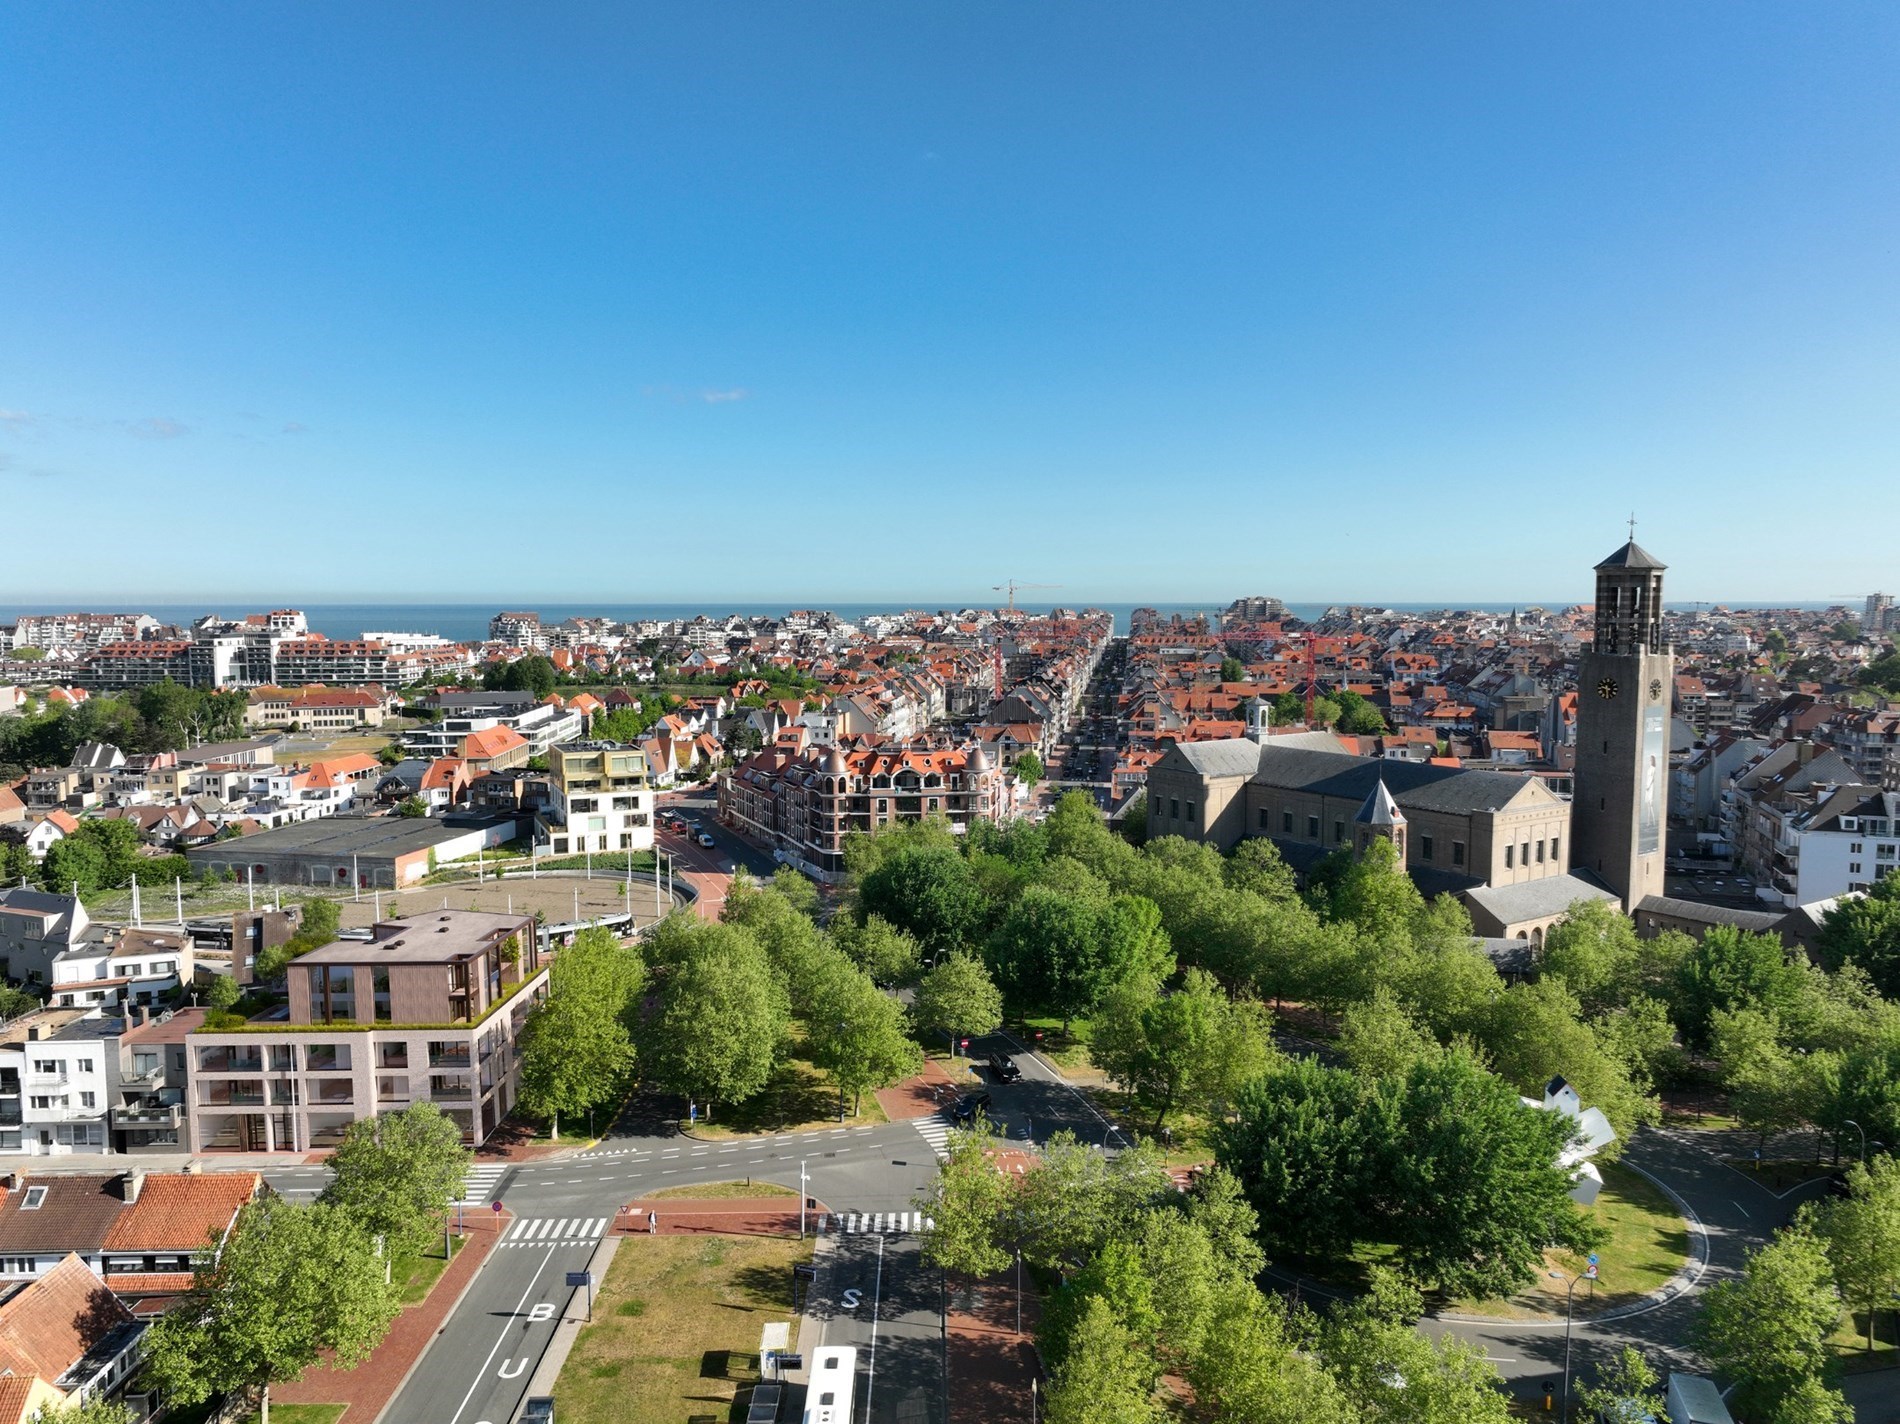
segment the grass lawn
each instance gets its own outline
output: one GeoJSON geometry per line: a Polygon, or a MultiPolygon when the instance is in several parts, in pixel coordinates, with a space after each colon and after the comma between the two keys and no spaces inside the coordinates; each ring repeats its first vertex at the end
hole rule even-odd
{"type": "MultiPolygon", "coordinates": [[[[765,1089],[743,1104],[716,1104],[711,1122],[702,1114],[697,1123],[681,1122],[701,1138],[728,1138],[838,1127],[838,1091],[827,1075],[803,1059],[791,1058],[782,1063],[765,1089]]],[[[888,1121],[873,1092],[864,1093],[855,1116],[851,1114],[852,1103],[847,1098],[845,1124],[855,1126],[881,1124],[888,1121]]]]}
{"type": "Polygon", "coordinates": [[[790,1295],[790,1266],[810,1261],[813,1243],[774,1238],[664,1237],[626,1242],[616,1255],[596,1298],[594,1323],[584,1328],[555,1385],[556,1414],[566,1424],[677,1424],[729,1419],[742,1386],[757,1380],[760,1327],[771,1321],[794,1321],[790,1295]]]}
{"type": "Polygon", "coordinates": [[[1846,1169],[1847,1162],[1836,1168],[1825,1161],[1817,1163],[1810,1159],[1780,1159],[1756,1161],[1750,1157],[1728,1156],[1721,1159],[1725,1164],[1758,1180],[1771,1191],[1781,1192],[1846,1169]]]}
{"type": "Polygon", "coordinates": [[[1900,1341],[1900,1312],[1882,1311],[1875,1321],[1875,1348],[1867,1349],[1867,1316],[1863,1313],[1850,1313],[1829,1340],[1828,1345],[1845,1372],[1855,1373],[1892,1368],[1900,1364],[1900,1348],[1896,1348],[1896,1341],[1900,1341]]]}
{"type": "MultiPolygon", "coordinates": [[[[1170,1166],[1192,1166],[1207,1163],[1214,1158],[1213,1123],[1201,1116],[1178,1109],[1167,1118],[1166,1129],[1171,1135],[1164,1156],[1170,1166]]],[[[1125,1131],[1145,1140],[1153,1137],[1153,1113],[1136,1105],[1128,1093],[1106,1086],[1096,1086],[1082,1089],[1110,1121],[1123,1126],[1125,1131]]]]}
{"type": "MultiPolygon", "coordinates": [[[[399,1302],[405,1306],[419,1303],[426,1298],[448,1265],[448,1258],[442,1254],[442,1242],[438,1239],[419,1255],[399,1254],[392,1263],[392,1279],[399,1291],[399,1302]]],[[[452,1250],[457,1253],[467,1245],[467,1238],[451,1238],[452,1250]]]]}
{"type": "Polygon", "coordinates": [[[1016,1035],[1029,1049],[1038,1053],[1065,1073],[1090,1071],[1094,1065],[1088,1053],[1093,1024],[1088,1019],[1071,1019],[1066,1034],[1059,1018],[1031,1018],[1024,1021],[1016,1035]],[[1039,1031],[1043,1037],[1039,1042],[1036,1036],[1039,1031]]]}
{"type": "MultiPolygon", "coordinates": [[[[1594,1288],[1586,1282],[1575,1289],[1579,1315],[1628,1303],[1661,1287],[1684,1265],[1689,1255],[1688,1226],[1657,1187],[1634,1171],[1615,1162],[1601,1165],[1605,1187],[1589,1213],[1591,1219],[1608,1230],[1610,1239],[1599,1249],[1601,1278],[1594,1288]]],[[[1563,1314],[1566,1282],[1543,1277],[1533,1286],[1506,1301],[1460,1301],[1456,1307],[1491,1314],[1563,1314]]],[[[1547,1256],[1547,1266],[1574,1276],[1587,1267],[1585,1259],[1554,1251],[1547,1256]]]]}
{"type": "Polygon", "coordinates": [[[644,1200],[686,1199],[691,1200],[753,1199],[758,1198],[789,1198],[796,1202],[798,1194],[794,1189],[764,1182],[730,1181],[700,1186],[684,1186],[668,1188],[645,1194],[644,1200]]]}
{"type": "MultiPolygon", "coordinates": [[[[347,1406],[340,1404],[283,1404],[273,1403],[270,1410],[271,1424],[333,1424],[341,1418],[347,1406]]],[[[260,1415],[253,1413],[248,1416],[246,1424],[257,1424],[260,1415]]]]}

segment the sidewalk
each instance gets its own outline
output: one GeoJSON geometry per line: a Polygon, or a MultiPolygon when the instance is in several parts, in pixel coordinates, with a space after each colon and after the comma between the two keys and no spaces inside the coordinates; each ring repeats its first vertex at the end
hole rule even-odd
{"type": "Polygon", "coordinates": [[[469,1242],[457,1253],[424,1301],[403,1309],[380,1344],[363,1363],[345,1370],[319,1364],[297,1381],[272,1387],[272,1404],[339,1403],[346,1405],[345,1417],[352,1424],[373,1424],[402,1386],[476,1276],[512,1217],[505,1214],[495,1217],[486,1212],[473,1214],[464,1229],[469,1242]]]}
{"type": "Polygon", "coordinates": [[[874,1097],[890,1122],[908,1121],[930,1116],[955,1100],[959,1091],[958,1081],[935,1059],[927,1059],[923,1073],[888,1088],[874,1090],[874,1097]]]}
{"type": "Polygon", "coordinates": [[[1022,1272],[1021,1332],[1017,1328],[1016,1275],[1014,1269],[981,1281],[961,1284],[952,1293],[948,1317],[949,1370],[951,1383],[949,1424],[1031,1424],[1031,1383],[1041,1375],[1032,1337],[1040,1320],[1041,1303],[1028,1270],[1022,1272]]]}
{"type": "MultiPolygon", "coordinates": [[[[656,1213],[660,1235],[748,1235],[797,1237],[801,1218],[796,1198],[774,1198],[659,1199],[634,1201],[619,1210],[609,1231],[610,1235],[638,1236],[648,1234],[648,1213],[656,1213]]],[[[820,1215],[828,1210],[822,1204],[808,1211],[807,1226],[814,1230],[820,1215]]]]}

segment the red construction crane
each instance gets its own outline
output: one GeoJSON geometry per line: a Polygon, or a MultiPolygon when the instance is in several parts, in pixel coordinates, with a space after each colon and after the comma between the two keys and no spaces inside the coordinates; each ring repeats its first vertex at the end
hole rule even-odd
{"type": "Polygon", "coordinates": [[[1309,629],[1305,635],[1307,662],[1307,678],[1304,702],[1305,721],[1310,729],[1314,720],[1317,683],[1316,652],[1316,635],[1309,629]]]}

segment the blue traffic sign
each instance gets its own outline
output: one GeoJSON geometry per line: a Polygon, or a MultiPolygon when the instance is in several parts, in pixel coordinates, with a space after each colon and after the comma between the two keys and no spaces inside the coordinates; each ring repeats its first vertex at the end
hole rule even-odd
{"type": "Polygon", "coordinates": [[[1593,1266],[1598,1265],[1600,1259],[1598,1253],[1592,1252],[1587,1257],[1588,1264],[1593,1266]]]}

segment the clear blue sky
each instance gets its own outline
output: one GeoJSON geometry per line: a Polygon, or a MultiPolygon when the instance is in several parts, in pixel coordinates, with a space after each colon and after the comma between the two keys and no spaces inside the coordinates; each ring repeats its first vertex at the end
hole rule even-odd
{"type": "Polygon", "coordinates": [[[1633,506],[1678,598],[1823,598],[1900,585],[1900,7],[1882,3],[1268,3],[206,4],[12,5],[0,19],[0,598],[975,599],[1008,574],[1103,599],[1581,597],[1633,506]]]}

